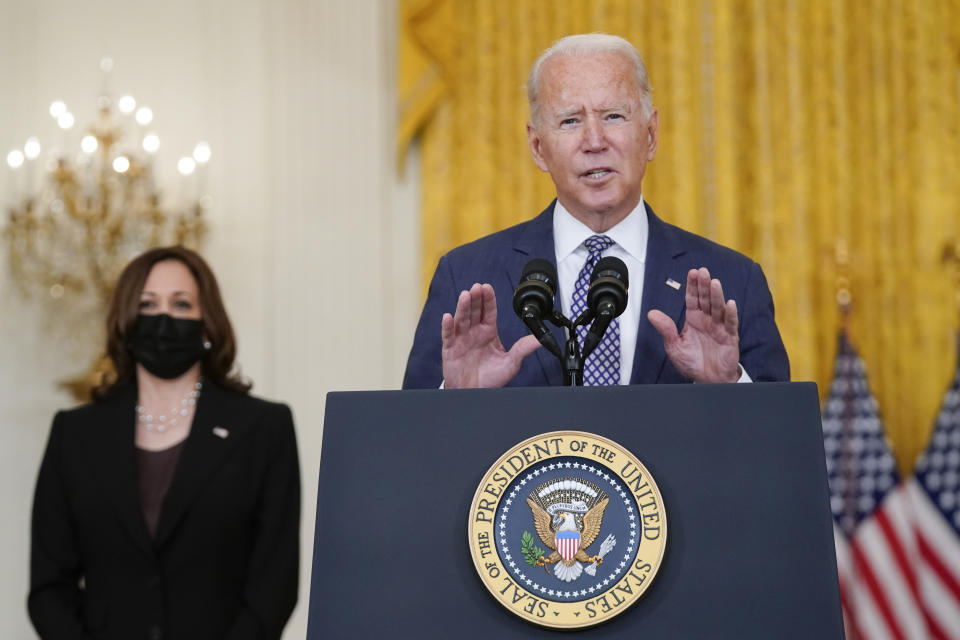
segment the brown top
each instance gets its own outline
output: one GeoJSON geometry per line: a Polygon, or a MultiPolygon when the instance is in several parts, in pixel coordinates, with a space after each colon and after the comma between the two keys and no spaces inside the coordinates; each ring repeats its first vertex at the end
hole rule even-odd
{"type": "Polygon", "coordinates": [[[155,537],[163,503],[170,487],[186,438],[179,443],[164,450],[154,451],[137,448],[138,479],[140,498],[144,518],[151,538],[155,537]]]}

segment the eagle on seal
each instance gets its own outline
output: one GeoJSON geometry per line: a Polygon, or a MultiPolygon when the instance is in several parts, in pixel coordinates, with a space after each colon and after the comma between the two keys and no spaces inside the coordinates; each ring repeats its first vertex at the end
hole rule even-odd
{"type": "Polygon", "coordinates": [[[550,513],[530,497],[526,499],[532,513],[536,530],[541,540],[553,552],[537,559],[537,566],[543,566],[549,574],[548,564],[555,564],[554,575],[562,581],[570,582],[580,577],[583,569],[581,563],[591,563],[602,564],[602,557],[597,555],[589,556],[584,550],[594,542],[600,531],[604,511],[609,502],[609,498],[605,496],[579,518],[573,512],[560,510],[551,517],[550,513]],[[557,549],[562,546],[562,551],[557,549]]]}

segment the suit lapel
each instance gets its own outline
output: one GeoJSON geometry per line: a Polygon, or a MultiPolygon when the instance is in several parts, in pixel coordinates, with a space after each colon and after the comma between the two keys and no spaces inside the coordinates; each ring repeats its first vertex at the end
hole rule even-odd
{"type": "Polygon", "coordinates": [[[230,394],[211,382],[205,382],[198,403],[192,426],[162,509],[154,543],[158,549],[162,547],[186,513],[199,492],[205,487],[209,479],[235,447],[243,432],[244,421],[231,400],[230,394]]]}
{"type": "MultiPolygon", "coordinates": [[[[505,267],[507,271],[506,275],[512,291],[516,289],[524,267],[528,261],[534,258],[542,258],[547,260],[557,269],[553,230],[553,212],[555,200],[526,226],[523,233],[518,237],[505,267]]],[[[548,385],[562,385],[562,370],[556,357],[543,347],[534,352],[548,385]]],[[[547,323],[561,348],[566,341],[565,330],[547,323]]],[[[554,308],[560,310],[562,307],[559,286],[554,297],[554,308]]],[[[513,313],[512,309],[498,309],[499,313],[513,313]]]]}
{"type": "Polygon", "coordinates": [[[655,216],[651,208],[645,203],[649,225],[648,241],[643,285],[641,309],[635,354],[630,384],[651,384],[656,382],[662,372],[666,359],[662,338],[647,318],[648,311],[658,309],[671,317],[678,326],[682,320],[685,304],[686,271],[678,258],[686,252],[672,228],[655,216]],[[667,285],[669,279],[681,284],[679,290],[667,285]]]}
{"type": "Polygon", "coordinates": [[[139,485],[136,465],[135,428],[136,387],[133,383],[119,386],[112,395],[102,403],[95,432],[102,435],[95,444],[91,459],[97,461],[93,470],[103,492],[112,502],[123,525],[139,547],[147,554],[153,555],[153,548],[143,515],[138,489],[139,485]]]}

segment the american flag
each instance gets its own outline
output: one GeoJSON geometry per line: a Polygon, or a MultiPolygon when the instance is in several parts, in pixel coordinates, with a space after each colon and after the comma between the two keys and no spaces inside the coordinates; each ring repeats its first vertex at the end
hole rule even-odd
{"type": "Polygon", "coordinates": [[[953,381],[945,395],[929,445],[917,461],[914,474],[907,486],[914,515],[918,555],[917,568],[919,589],[927,616],[930,637],[960,639],[960,365],[953,381]]]}
{"type": "Polygon", "coordinates": [[[824,407],[822,419],[840,585],[841,599],[847,638],[851,640],[924,639],[931,637],[921,602],[915,563],[916,549],[906,491],[899,481],[894,458],[886,440],[876,401],[870,392],[864,364],[844,332],[839,335],[833,382],[824,407]]]}

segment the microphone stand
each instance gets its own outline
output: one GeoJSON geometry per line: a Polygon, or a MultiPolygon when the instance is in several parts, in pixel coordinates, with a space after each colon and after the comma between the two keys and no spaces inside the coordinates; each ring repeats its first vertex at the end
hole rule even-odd
{"type": "Polygon", "coordinates": [[[558,311],[554,310],[550,320],[555,326],[567,329],[568,338],[565,344],[564,355],[560,360],[564,375],[564,385],[572,387],[583,387],[583,375],[584,359],[588,354],[581,353],[576,327],[586,325],[595,315],[588,309],[586,309],[572,322],[558,311]]]}

